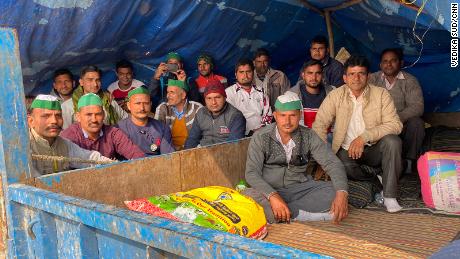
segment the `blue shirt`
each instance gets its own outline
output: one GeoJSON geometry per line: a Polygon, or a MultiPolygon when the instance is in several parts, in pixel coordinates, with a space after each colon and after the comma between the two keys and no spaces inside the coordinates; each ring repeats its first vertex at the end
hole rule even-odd
{"type": "Polygon", "coordinates": [[[169,127],[159,121],[149,117],[147,125],[145,126],[137,126],[131,121],[131,117],[119,121],[117,127],[120,128],[129,137],[131,141],[137,145],[146,155],[150,156],[170,153],[175,151],[175,150],[172,144],[171,133],[169,127]]]}

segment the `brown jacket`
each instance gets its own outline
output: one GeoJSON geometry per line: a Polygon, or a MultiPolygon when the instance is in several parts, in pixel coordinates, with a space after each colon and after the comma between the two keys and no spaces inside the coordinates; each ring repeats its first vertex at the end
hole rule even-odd
{"type": "MultiPolygon", "coordinates": [[[[405,79],[396,79],[395,85],[388,91],[392,97],[399,116],[402,122],[405,123],[409,118],[416,117],[422,117],[424,110],[424,100],[422,90],[418,81],[415,77],[405,71],[401,71],[405,79]]],[[[369,83],[386,89],[386,84],[384,78],[382,77],[383,71],[378,71],[380,72],[373,73],[369,75],[369,83]]]]}
{"type": "MultiPolygon", "coordinates": [[[[372,85],[368,85],[363,93],[364,102],[363,105],[363,117],[366,129],[361,136],[367,143],[374,144],[383,137],[390,134],[399,134],[402,129],[402,124],[397,114],[392,98],[386,89],[372,85]]],[[[353,109],[353,103],[350,96],[350,92],[348,86],[344,85],[329,93],[321,105],[316,116],[315,122],[313,124],[313,129],[325,142],[328,129],[333,122],[334,126],[332,148],[335,153],[339,150],[345,138],[350,121],[353,109]]]]}
{"type": "Polygon", "coordinates": [[[267,73],[263,82],[258,77],[254,70],[254,79],[253,81],[259,89],[263,89],[264,94],[266,94],[269,98],[269,103],[272,111],[276,111],[274,105],[278,96],[283,94],[290,89],[291,85],[289,80],[285,74],[281,71],[270,68],[267,73]]]}

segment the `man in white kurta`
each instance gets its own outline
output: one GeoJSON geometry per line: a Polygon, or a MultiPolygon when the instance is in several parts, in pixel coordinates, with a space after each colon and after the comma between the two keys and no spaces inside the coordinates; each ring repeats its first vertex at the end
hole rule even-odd
{"type": "Polygon", "coordinates": [[[235,71],[235,75],[237,80],[237,83],[231,86],[226,89],[227,101],[229,103],[242,112],[246,120],[246,130],[245,135],[249,136],[258,129],[272,122],[272,111],[270,105],[268,96],[265,94],[263,89],[260,89],[253,84],[254,65],[251,60],[243,59],[238,61],[235,71]]]}

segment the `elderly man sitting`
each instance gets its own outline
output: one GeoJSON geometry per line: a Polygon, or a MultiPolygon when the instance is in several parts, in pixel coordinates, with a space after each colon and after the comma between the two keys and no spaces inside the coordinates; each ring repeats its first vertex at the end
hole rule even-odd
{"type": "MultiPolygon", "coordinates": [[[[32,154],[52,156],[59,156],[71,158],[78,158],[87,160],[102,161],[111,161],[110,159],[103,156],[98,151],[89,151],[81,148],[77,145],[59,136],[62,129],[63,122],[62,113],[60,102],[55,96],[47,95],[38,95],[31,104],[28,117],[30,145],[32,154]]],[[[76,162],[56,160],[52,161],[38,160],[32,161],[33,169],[35,175],[44,175],[64,171],[73,168],[82,168],[89,165],[76,162]]]]}
{"type": "Polygon", "coordinates": [[[81,147],[90,150],[98,151],[105,156],[112,158],[122,158],[131,159],[144,157],[145,155],[126,135],[123,131],[113,126],[108,126],[103,124],[105,114],[104,112],[101,98],[97,94],[89,93],[80,98],[78,102],[76,117],[78,122],[73,124],[62,132],[61,136],[70,140],[81,147]]]}
{"type": "Polygon", "coordinates": [[[300,99],[296,94],[289,92],[278,97],[275,106],[276,111],[274,113],[276,123],[267,126],[257,131],[253,136],[249,145],[246,166],[246,181],[253,187],[246,190],[245,194],[252,197],[263,206],[268,223],[288,222],[292,219],[300,221],[323,220],[331,220],[339,222],[348,215],[348,188],[346,172],[342,163],[327,145],[313,130],[299,125],[302,105],[300,99]],[[307,165],[312,158],[317,161],[331,178],[333,182],[314,181],[310,175],[306,175],[307,165]]]}

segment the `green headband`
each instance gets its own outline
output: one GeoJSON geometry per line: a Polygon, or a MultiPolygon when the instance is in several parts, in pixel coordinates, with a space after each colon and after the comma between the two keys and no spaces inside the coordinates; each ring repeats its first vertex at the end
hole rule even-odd
{"type": "Polygon", "coordinates": [[[302,104],[300,99],[298,95],[294,93],[290,92],[288,92],[278,97],[275,103],[275,110],[278,111],[282,111],[280,112],[287,111],[298,110],[302,109],[302,104]]]}
{"type": "Polygon", "coordinates": [[[132,98],[130,97],[136,94],[145,94],[150,96],[150,94],[149,90],[142,86],[141,86],[139,87],[138,87],[128,92],[128,99],[132,98]]]}
{"type": "Polygon", "coordinates": [[[300,101],[296,101],[284,103],[281,103],[278,99],[275,103],[275,107],[276,111],[283,111],[300,110],[302,107],[301,103],[300,101]]]}
{"type": "Polygon", "coordinates": [[[33,101],[30,107],[30,109],[38,108],[42,109],[55,110],[61,110],[61,105],[59,101],[56,97],[49,95],[38,95],[33,101]]]}
{"type": "Polygon", "coordinates": [[[168,82],[168,86],[175,86],[181,88],[185,91],[187,92],[189,91],[189,87],[188,84],[183,81],[179,80],[177,80],[169,79],[168,82]]]}
{"type": "Polygon", "coordinates": [[[177,59],[179,61],[183,60],[182,59],[180,55],[176,52],[169,52],[166,57],[166,60],[173,59],[177,59]]]}
{"type": "Polygon", "coordinates": [[[83,107],[95,105],[97,106],[101,106],[102,108],[102,102],[101,98],[97,95],[93,93],[89,93],[84,95],[79,99],[77,106],[78,112],[83,107]]]}

